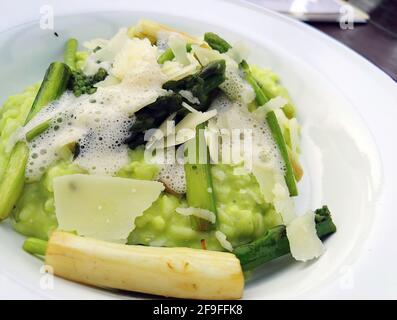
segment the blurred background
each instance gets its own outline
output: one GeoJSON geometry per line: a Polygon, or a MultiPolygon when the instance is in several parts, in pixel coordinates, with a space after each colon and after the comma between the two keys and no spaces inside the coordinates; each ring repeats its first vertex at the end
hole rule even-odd
{"type": "Polygon", "coordinates": [[[397,0],[351,0],[347,1],[337,0],[246,0],[253,3],[282,13],[303,21],[322,31],[353,49],[375,64],[397,81],[397,0]]]}

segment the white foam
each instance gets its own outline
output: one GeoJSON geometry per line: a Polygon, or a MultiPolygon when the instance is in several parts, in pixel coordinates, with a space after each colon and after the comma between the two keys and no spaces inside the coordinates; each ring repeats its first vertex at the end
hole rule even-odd
{"type": "Polygon", "coordinates": [[[164,183],[167,187],[169,189],[179,194],[183,194],[186,193],[186,180],[185,176],[184,165],[176,163],[174,164],[167,164],[163,165],[160,171],[158,176],[158,180],[164,183]]]}
{"type": "Polygon", "coordinates": [[[122,166],[128,163],[128,148],[122,143],[128,135],[128,130],[134,119],[116,108],[109,108],[105,97],[100,94],[93,96],[83,96],[77,99],[70,93],[66,93],[58,103],[51,105],[42,111],[35,120],[38,122],[42,119],[48,119],[50,114],[51,123],[50,128],[29,143],[30,153],[26,171],[27,178],[33,180],[38,179],[50,164],[61,156],[61,148],[71,143],[79,142],[80,147],[80,155],[73,161],[92,174],[102,174],[111,175],[118,171],[122,166]],[[58,109],[58,113],[53,112],[58,109]]]}
{"type": "MultiPolygon", "coordinates": [[[[272,164],[278,171],[285,172],[285,164],[282,158],[279,150],[274,140],[269,127],[266,121],[252,113],[248,112],[246,105],[237,102],[233,102],[224,95],[214,100],[210,108],[218,111],[215,125],[222,134],[222,143],[219,147],[219,153],[223,155],[227,153],[221,148],[231,148],[231,162],[237,164],[247,159],[247,151],[242,148],[239,149],[235,147],[236,142],[233,138],[233,129],[239,129],[242,134],[245,130],[252,133],[252,161],[263,161],[272,164]],[[241,154],[233,154],[236,150],[241,152],[241,154]]],[[[244,136],[241,134],[239,143],[243,145],[244,136]]],[[[225,160],[219,155],[221,162],[225,160]]]]}
{"type": "MultiPolygon", "coordinates": [[[[247,104],[254,100],[255,94],[251,86],[246,82],[241,73],[237,65],[234,61],[230,59],[225,59],[226,63],[225,77],[225,81],[219,86],[222,90],[230,99],[239,101],[245,104],[247,104]]],[[[222,56],[225,58],[226,56],[222,56]]]]}

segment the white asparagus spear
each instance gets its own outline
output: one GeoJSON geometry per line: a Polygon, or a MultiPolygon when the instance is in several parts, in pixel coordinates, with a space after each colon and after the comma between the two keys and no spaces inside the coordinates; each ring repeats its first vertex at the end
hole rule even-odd
{"type": "Polygon", "coordinates": [[[150,20],[142,19],[138,23],[134,29],[134,36],[141,38],[149,38],[152,43],[156,42],[159,35],[164,34],[177,34],[182,37],[185,41],[189,43],[202,45],[207,46],[202,40],[193,37],[183,32],[177,31],[169,27],[150,20]]]}
{"type": "Polygon", "coordinates": [[[179,298],[202,299],[238,299],[243,295],[244,279],[240,263],[234,254],[186,248],[164,248],[123,245],[81,237],[68,233],[56,231],[52,235],[49,241],[45,258],[45,263],[53,268],[55,275],[74,281],[95,286],[119,289],[179,298]]]}

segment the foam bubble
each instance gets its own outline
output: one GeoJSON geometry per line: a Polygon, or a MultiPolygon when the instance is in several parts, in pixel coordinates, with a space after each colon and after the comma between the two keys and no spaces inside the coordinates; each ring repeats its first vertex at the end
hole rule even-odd
{"type": "Polygon", "coordinates": [[[230,99],[234,101],[236,100],[242,102],[243,104],[247,104],[254,100],[255,94],[252,88],[245,80],[236,62],[230,58],[225,55],[222,56],[225,58],[226,64],[225,77],[225,81],[219,86],[222,90],[230,99]]]}
{"type": "Polygon", "coordinates": [[[175,164],[167,164],[163,165],[158,175],[158,180],[164,183],[167,187],[169,189],[179,194],[183,194],[186,193],[186,181],[184,168],[183,164],[173,163],[175,164]]]}

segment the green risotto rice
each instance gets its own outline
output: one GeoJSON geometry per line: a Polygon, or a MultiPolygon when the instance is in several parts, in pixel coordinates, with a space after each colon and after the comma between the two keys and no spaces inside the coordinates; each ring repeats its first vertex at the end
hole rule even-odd
{"type": "MultiPolygon", "coordinates": [[[[269,228],[281,223],[280,215],[274,211],[273,207],[265,203],[260,193],[259,186],[254,177],[248,174],[242,175],[232,165],[214,165],[212,169],[215,193],[217,198],[218,220],[219,230],[225,234],[233,246],[249,242],[259,237],[269,228]]],[[[202,248],[204,238],[207,249],[223,250],[212,232],[203,232],[195,231],[191,226],[191,219],[176,212],[175,208],[187,206],[185,199],[164,192],[142,216],[136,219],[136,227],[129,237],[129,244],[137,244],[157,246],[202,248]]],[[[24,235],[44,239],[48,239],[49,234],[57,228],[52,182],[55,177],[59,176],[85,172],[67,160],[61,160],[52,164],[39,181],[27,183],[22,194],[13,211],[13,226],[15,230],[24,235]]],[[[0,176],[8,159],[6,146],[12,133],[22,124],[38,90],[38,86],[34,85],[19,94],[9,97],[1,110],[0,129],[1,134],[0,145],[0,176]]],[[[154,180],[158,172],[156,165],[144,163],[144,153],[142,148],[130,152],[131,162],[119,171],[116,176],[137,179],[154,180]]]]}

